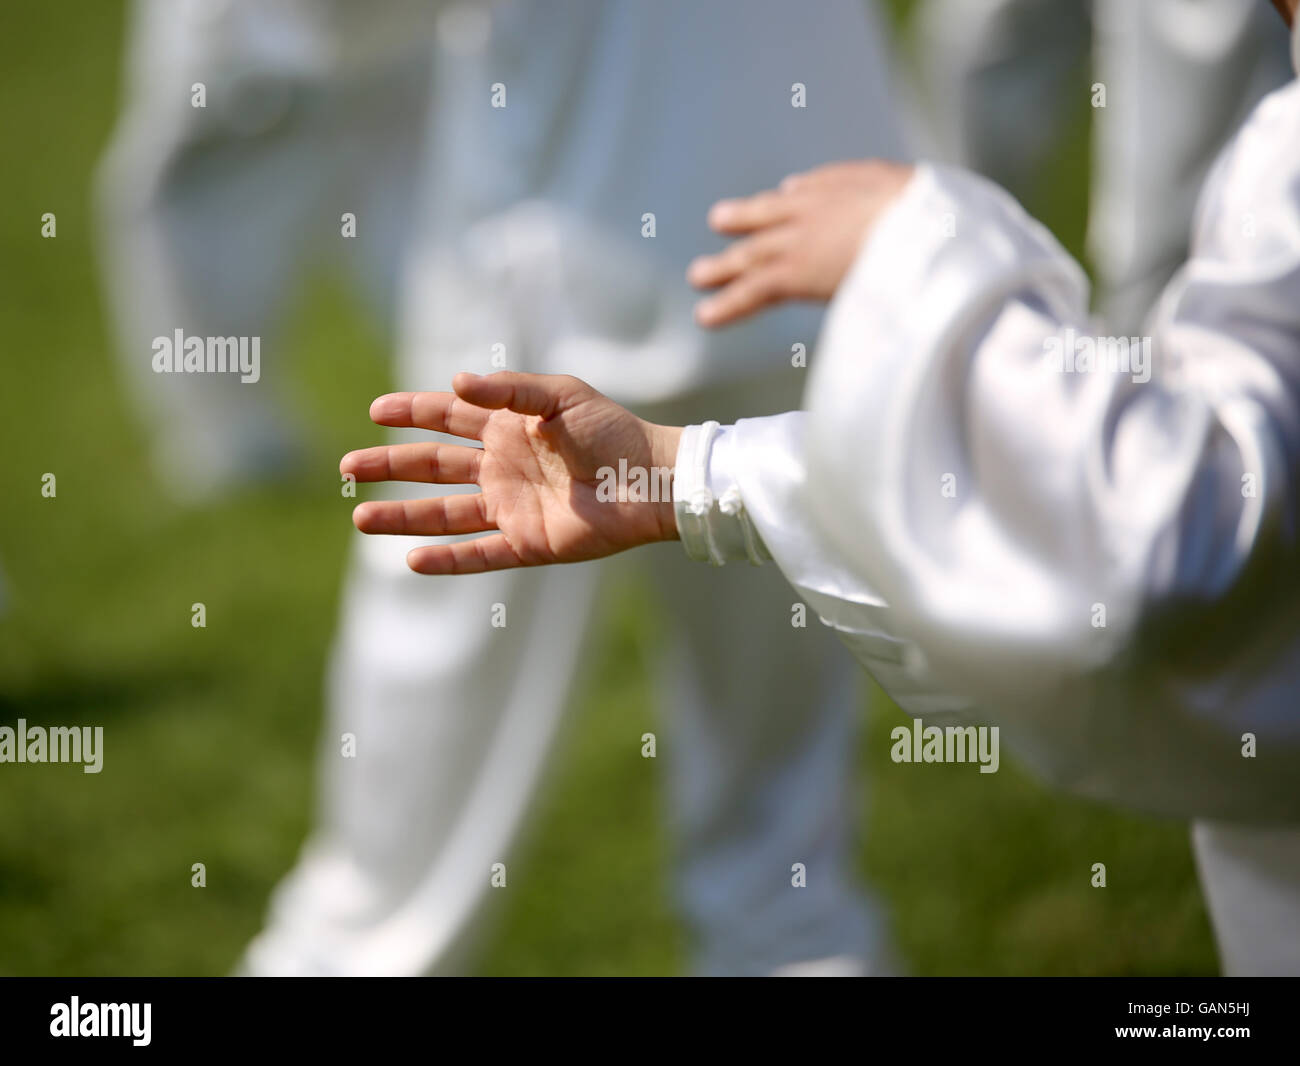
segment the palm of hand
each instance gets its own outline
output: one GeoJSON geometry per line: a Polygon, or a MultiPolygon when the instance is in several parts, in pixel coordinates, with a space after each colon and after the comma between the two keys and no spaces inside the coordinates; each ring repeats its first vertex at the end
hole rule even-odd
{"type": "Polygon", "coordinates": [[[503,409],[493,412],[481,434],[484,451],[478,479],[487,519],[500,530],[524,565],[591,560],[653,539],[654,510],[649,504],[604,500],[596,494],[603,467],[616,468],[621,457],[630,467],[651,465],[651,446],[638,421],[608,401],[581,403],[548,420],[503,409]]]}
{"type": "Polygon", "coordinates": [[[415,572],[440,575],[478,573],[520,566],[583,561],[677,535],[670,485],[681,429],[646,423],[576,378],[503,372],[483,377],[463,373],[452,380],[456,393],[394,393],[375,399],[370,415],[377,424],[399,428],[420,428],[483,444],[481,448],[443,442],[425,442],[373,447],[348,453],[340,462],[340,472],[359,481],[401,481],[447,485],[478,485],[479,493],[440,493],[428,498],[366,501],[354,508],[353,521],[363,533],[447,537],[496,531],[490,536],[447,540],[410,549],[406,562],[415,572]],[[637,496],[607,492],[614,471],[632,478],[634,470],[648,473],[665,492],[642,503],[637,496]],[[668,477],[655,477],[656,464],[668,477]]]}

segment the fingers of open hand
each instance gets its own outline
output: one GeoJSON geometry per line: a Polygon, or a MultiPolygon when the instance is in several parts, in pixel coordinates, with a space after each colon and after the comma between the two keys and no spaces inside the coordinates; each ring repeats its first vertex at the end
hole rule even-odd
{"type": "Polygon", "coordinates": [[[424,499],[389,501],[368,501],[357,506],[353,512],[354,525],[362,533],[428,536],[454,535],[486,531],[497,527],[487,518],[484,497],[480,494],[455,494],[424,499]]]}
{"type": "Polygon", "coordinates": [[[473,540],[426,546],[413,549],[406,556],[407,565],[415,572],[428,575],[465,574],[512,568],[525,565],[503,534],[498,534],[473,540]]]}
{"type": "Polygon", "coordinates": [[[754,313],[791,296],[785,270],[777,264],[769,264],[742,275],[715,294],[696,305],[695,316],[700,325],[708,327],[721,326],[754,313]]]}
{"type": "Polygon", "coordinates": [[[727,283],[742,275],[774,260],[787,250],[794,238],[791,227],[783,226],[764,231],[736,242],[717,254],[697,257],[688,267],[687,278],[692,285],[701,288],[713,288],[727,283]]]}
{"type": "Polygon", "coordinates": [[[345,455],[340,462],[340,473],[351,474],[360,482],[399,481],[440,484],[460,484],[477,483],[483,453],[482,449],[432,443],[414,443],[402,445],[380,446],[353,451],[345,455]]]}
{"type": "Polygon", "coordinates": [[[452,393],[436,392],[406,392],[388,394],[377,398],[371,405],[370,414],[371,420],[380,425],[402,428],[417,428],[448,433],[471,439],[478,439],[492,412],[466,402],[452,393]]]}
{"type": "Polygon", "coordinates": [[[543,375],[506,371],[501,371],[485,376],[463,373],[457,375],[453,381],[453,387],[462,399],[483,409],[508,409],[520,414],[536,415],[549,419],[563,410],[575,400],[590,392],[590,388],[577,379],[567,375],[543,375]]]}
{"type": "Polygon", "coordinates": [[[714,204],[708,214],[708,224],[716,232],[729,235],[735,235],[749,233],[788,221],[796,213],[798,206],[793,198],[782,191],[768,190],[748,197],[722,200],[714,204]]]}

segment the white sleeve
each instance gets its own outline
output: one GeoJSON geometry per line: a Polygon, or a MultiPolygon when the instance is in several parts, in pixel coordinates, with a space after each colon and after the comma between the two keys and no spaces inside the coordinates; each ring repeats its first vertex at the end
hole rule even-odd
{"type": "Polygon", "coordinates": [[[1153,337],[1119,340],[1089,333],[1086,278],[1050,235],[996,187],[963,172],[924,166],[878,224],[831,305],[803,415],[737,423],[713,475],[721,492],[734,482],[761,540],[796,586],[822,598],[819,608],[867,662],[885,637],[899,642],[901,675],[876,677],[906,710],[939,705],[1003,727],[1006,741],[1050,778],[1084,792],[1175,813],[1230,817],[1300,817],[1300,733],[1296,579],[1297,475],[1300,465],[1300,171],[1300,99],[1267,102],[1217,178],[1199,227],[1194,258],[1169,290],[1153,337]],[[1260,757],[1241,758],[1245,732],[1259,736],[1260,757]],[[1242,213],[1252,218],[1256,236],[1242,239],[1242,213]]]}

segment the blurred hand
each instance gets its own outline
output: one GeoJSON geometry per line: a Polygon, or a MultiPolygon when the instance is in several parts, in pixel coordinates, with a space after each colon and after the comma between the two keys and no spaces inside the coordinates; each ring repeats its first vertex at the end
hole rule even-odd
{"type": "Polygon", "coordinates": [[[743,237],[719,253],[694,259],[687,271],[688,281],[697,288],[722,290],[697,304],[696,319],[701,325],[714,327],[733,322],[769,306],[791,300],[829,301],[851,266],[868,231],[911,179],[914,167],[880,161],[862,161],[828,165],[786,178],[778,188],[740,199],[718,201],[709,212],[709,224],[718,233],[743,237]]]}
{"type": "Polygon", "coordinates": [[[654,502],[620,502],[597,490],[624,458],[628,469],[674,468],[680,429],[647,423],[574,377],[501,372],[483,377],[461,372],[451,383],[455,393],[398,393],[378,397],[370,407],[372,421],[389,427],[416,427],[481,441],[483,448],[433,443],[382,446],[351,452],[342,458],[339,471],[363,482],[392,480],[438,484],[478,484],[480,493],[446,495],[411,501],[370,501],[354,508],[354,525],[365,534],[446,535],[498,530],[492,536],[413,549],[406,557],[410,568],[423,574],[456,574],[595,559],[650,542],[678,537],[671,498],[654,502]]]}

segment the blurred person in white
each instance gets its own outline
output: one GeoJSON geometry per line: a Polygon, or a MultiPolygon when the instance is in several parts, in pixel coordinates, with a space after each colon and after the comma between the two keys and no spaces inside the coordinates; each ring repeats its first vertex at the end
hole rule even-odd
{"type": "Polygon", "coordinates": [[[250,480],[276,480],[297,465],[300,437],[275,347],[300,282],[311,268],[329,267],[355,283],[382,326],[391,323],[413,201],[430,74],[430,48],[438,5],[421,0],[390,0],[382,10],[338,0],[136,0],[129,12],[123,111],[99,170],[97,185],[101,262],[124,384],[150,432],[154,466],[174,496],[202,502],[250,480]],[[153,369],[154,338],[173,338],[178,328],[187,337],[258,337],[263,360],[259,381],[248,384],[232,373],[158,373],[153,369]],[[345,212],[356,216],[355,238],[343,238],[345,212]]]}
{"type": "MultiPolygon", "coordinates": [[[[312,256],[350,261],[381,310],[400,275],[397,379],[407,387],[444,387],[461,370],[505,366],[581,373],[640,411],[680,419],[785,409],[797,403],[821,313],[811,307],[727,335],[708,335],[694,325],[683,270],[708,237],[703,211],[712,199],[823,159],[903,151],[875,5],[837,0],[819,5],[816,18],[788,0],[509,0],[494,4],[363,4],[273,0],[154,2],[138,8],[126,112],[104,167],[108,278],[120,324],[123,354],[155,430],[160,463],[178,490],[207,498],[246,476],[271,475],[292,451],[292,418],[270,386],[276,359],[263,344],[264,382],[242,385],[235,376],[151,374],[150,342],[179,328],[190,336],[266,335],[275,332],[289,290],[312,256]],[[356,212],[357,244],[339,238],[340,214],[356,212]],[[192,107],[193,84],[206,83],[207,109],[192,107]]],[[[583,661],[579,645],[611,580],[594,569],[431,583],[410,573],[400,549],[358,537],[331,666],[320,759],[320,816],[298,864],[274,895],[267,927],[247,949],[240,971],[253,974],[405,974],[462,967],[495,864],[506,861],[538,786],[583,661]],[[354,734],[355,758],[341,757],[340,735],[354,734]]],[[[881,968],[876,918],[853,874],[859,682],[849,657],[821,626],[793,627],[789,588],[773,573],[758,582],[724,572],[708,580],[668,550],[648,560],[653,588],[664,594],[673,638],[653,663],[663,712],[658,762],[640,763],[642,723],[629,723],[628,748],[643,767],[662,769],[674,839],[677,895],[696,942],[694,967],[703,973],[861,973],[881,968]],[[807,888],[791,887],[792,865],[806,867],[807,888]]]]}
{"type": "MultiPolygon", "coordinates": [[[[1214,166],[1198,205],[1188,258],[1160,297],[1146,367],[1098,357],[1084,272],[1001,188],[960,169],[875,162],[833,165],[791,177],[770,192],[713,206],[711,224],[738,241],[691,264],[691,282],[717,291],[696,308],[700,323],[716,328],[790,300],[832,300],[802,412],[682,427],[642,421],[575,377],[507,373],[457,376],[453,393],[392,394],[371,405],[374,420],[482,441],[482,449],[427,442],[348,453],[340,467],[362,479],[477,484],[479,494],[359,505],[355,524],[370,533],[490,534],[413,549],[408,566],[437,576],[594,559],[646,543],[680,538],[689,556],[715,563],[772,560],[904,709],[933,723],[999,725],[1008,744],[1045,778],[1085,795],[1197,821],[1193,839],[1226,974],[1300,974],[1300,595],[1300,80],[1265,97],[1214,166]],[[602,501],[600,470],[624,460],[629,468],[672,468],[672,501],[602,501]]],[[[1275,0],[1291,25],[1296,0],[1275,0]]]]}
{"type": "Polygon", "coordinates": [[[1045,162],[1064,136],[1062,118],[1092,106],[1093,150],[1087,245],[1097,279],[1097,306],[1114,332],[1139,333],[1157,297],[1186,256],[1192,214],[1211,163],[1260,99],[1292,76],[1286,41],[1276,33],[1276,16],[1259,0],[923,0],[914,23],[918,81],[935,157],[982,173],[1024,200],[1041,179],[1045,162]]]}

